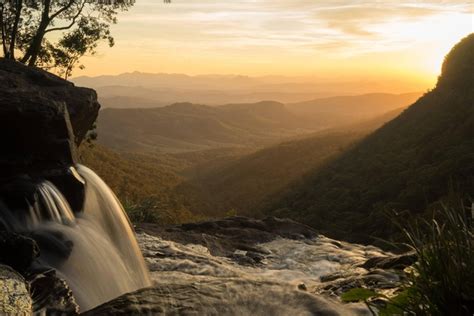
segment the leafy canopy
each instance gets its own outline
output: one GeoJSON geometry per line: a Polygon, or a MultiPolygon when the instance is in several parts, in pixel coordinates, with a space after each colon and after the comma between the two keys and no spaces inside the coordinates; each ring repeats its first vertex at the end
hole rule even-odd
{"type": "Polygon", "coordinates": [[[28,65],[41,67],[48,70],[52,70],[65,77],[70,76],[74,67],[85,68],[78,64],[81,57],[95,54],[98,44],[102,41],[106,41],[111,48],[114,44],[114,40],[109,29],[111,25],[117,23],[117,14],[122,11],[126,11],[134,4],[135,0],[0,0],[0,19],[2,52],[4,58],[17,60],[28,65]]]}

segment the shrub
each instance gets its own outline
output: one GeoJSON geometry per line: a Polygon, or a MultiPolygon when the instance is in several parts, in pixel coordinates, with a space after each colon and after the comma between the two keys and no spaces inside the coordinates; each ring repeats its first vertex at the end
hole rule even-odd
{"type": "Polygon", "coordinates": [[[142,199],[137,202],[133,202],[129,200],[124,202],[124,207],[130,219],[134,223],[151,223],[163,225],[176,224],[198,221],[206,218],[204,216],[193,214],[185,207],[175,201],[166,201],[166,200],[151,196],[147,198],[142,199]]]}
{"type": "Polygon", "coordinates": [[[430,221],[424,220],[418,221],[404,229],[405,234],[408,239],[406,246],[416,251],[418,260],[413,266],[407,269],[407,277],[396,296],[388,297],[375,291],[363,288],[355,288],[343,294],[340,299],[344,302],[364,301],[372,312],[375,307],[381,316],[398,315],[470,315],[474,315],[474,230],[473,225],[474,203],[470,214],[461,204],[457,206],[444,206],[441,212],[437,212],[435,218],[430,221]],[[372,302],[377,298],[386,299],[386,305],[382,307],[372,302]]]}
{"type": "Polygon", "coordinates": [[[409,278],[409,286],[412,291],[408,301],[410,309],[418,315],[473,315],[474,311],[474,235],[472,214],[471,216],[462,205],[457,207],[445,206],[435,219],[431,221],[422,221],[404,230],[409,240],[408,245],[417,252],[418,261],[414,266],[409,278]]]}

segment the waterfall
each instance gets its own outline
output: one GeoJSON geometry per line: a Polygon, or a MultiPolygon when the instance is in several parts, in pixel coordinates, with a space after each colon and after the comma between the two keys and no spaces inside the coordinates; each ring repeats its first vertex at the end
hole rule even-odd
{"type": "Polygon", "coordinates": [[[10,211],[10,214],[1,214],[3,223],[8,222],[10,229],[27,233],[39,243],[41,251],[39,261],[42,266],[55,268],[59,276],[67,281],[81,310],[85,311],[122,294],[151,285],[147,269],[128,218],[114,193],[91,169],[77,164],[76,169],[85,184],[85,197],[83,212],[74,214],[65,197],[53,183],[45,180],[36,184],[36,192],[34,202],[29,204],[29,210],[24,214],[10,211]]]}

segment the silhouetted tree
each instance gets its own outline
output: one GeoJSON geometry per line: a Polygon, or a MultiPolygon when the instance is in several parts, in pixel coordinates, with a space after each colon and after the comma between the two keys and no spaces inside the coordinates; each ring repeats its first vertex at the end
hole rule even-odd
{"type": "Polygon", "coordinates": [[[37,66],[47,69],[54,69],[60,74],[67,78],[82,56],[95,53],[99,42],[106,41],[110,47],[114,45],[114,40],[110,31],[110,25],[117,23],[117,13],[126,10],[134,4],[135,0],[0,0],[0,20],[3,58],[16,60],[31,66],[37,66]]]}

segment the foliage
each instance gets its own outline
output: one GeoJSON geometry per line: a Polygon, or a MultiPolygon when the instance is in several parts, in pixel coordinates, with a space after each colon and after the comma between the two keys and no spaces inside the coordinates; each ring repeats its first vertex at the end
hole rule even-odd
{"type": "Polygon", "coordinates": [[[421,220],[403,228],[408,240],[407,246],[416,251],[418,259],[413,266],[405,270],[407,276],[404,280],[400,291],[393,297],[389,297],[377,292],[363,288],[352,289],[342,295],[340,299],[344,302],[364,301],[367,305],[378,308],[380,316],[401,315],[407,314],[414,315],[472,315],[474,310],[474,223],[470,213],[474,210],[463,208],[462,201],[458,200],[456,204],[446,205],[431,221],[421,220]],[[387,302],[383,308],[378,304],[373,303],[373,298],[382,298],[387,302]]]}
{"type": "Polygon", "coordinates": [[[208,200],[217,214],[233,208],[237,214],[251,216],[258,216],[256,210],[269,201],[273,199],[293,183],[300,180],[307,172],[319,168],[338,155],[346,148],[350,146],[362,137],[366,133],[362,131],[352,132],[326,132],[317,134],[310,137],[289,141],[263,149],[253,153],[201,172],[193,177],[192,183],[201,188],[203,197],[208,200]]]}
{"type": "MultiPolygon", "coordinates": [[[[364,123],[332,131],[319,132],[301,139],[295,139],[257,151],[251,148],[233,147],[170,154],[146,152],[116,152],[96,143],[92,149],[84,147],[81,151],[84,162],[98,172],[118,195],[121,200],[141,204],[152,195],[163,201],[177,201],[192,214],[198,216],[203,215],[217,217],[236,215],[256,216],[258,206],[273,198],[290,185],[301,178],[309,171],[320,167],[365,135],[399,113],[399,111],[364,123]]],[[[187,114],[192,106],[187,105],[181,107],[187,114]]],[[[104,138],[100,130],[100,139],[104,138]]],[[[194,109],[200,113],[201,108],[194,109]]],[[[140,138],[142,144],[146,141],[140,138]]]]}
{"type": "Polygon", "coordinates": [[[362,288],[353,288],[341,295],[341,300],[346,303],[363,301],[374,315],[377,314],[372,310],[376,309],[378,311],[377,315],[382,316],[393,316],[414,314],[409,308],[409,300],[412,290],[409,288],[398,292],[396,296],[390,298],[373,290],[362,288]],[[373,300],[379,298],[384,299],[384,306],[379,302],[375,304],[373,300]]]}
{"type": "Polygon", "coordinates": [[[418,315],[472,315],[474,311],[474,225],[470,212],[462,206],[446,206],[433,221],[422,221],[405,229],[406,234],[409,239],[409,246],[415,250],[418,256],[418,261],[415,265],[413,271],[410,275],[410,286],[413,291],[409,303],[410,308],[418,315]]]}
{"type": "Polygon", "coordinates": [[[55,71],[67,78],[78,63],[80,58],[87,54],[94,54],[99,42],[106,41],[110,47],[114,45],[114,40],[110,31],[111,24],[117,23],[117,13],[126,10],[133,5],[133,0],[105,1],[77,0],[45,0],[41,1],[19,0],[10,0],[0,2],[0,20],[3,54],[5,58],[17,60],[31,66],[39,66],[46,69],[55,71]],[[17,57],[17,53],[22,55],[17,57]]]}
{"type": "Polygon", "coordinates": [[[364,288],[354,288],[346,292],[341,295],[341,300],[348,303],[351,302],[365,301],[370,298],[377,296],[377,294],[375,291],[364,288]]]}
{"type": "Polygon", "coordinates": [[[102,111],[98,124],[98,132],[100,136],[100,143],[108,147],[123,151],[169,152],[167,153],[205,150],[218,148],[239,147],[258,147],[278,142],[283,138],[298,135],[303,130],[314,131],[314,124],[293,114],[285,108],[283,104],[271,101],[265,101],[256,103],[240,105],[211,106],[187,103],[178,103],[163,107],[142,109],[138,108],[107,108],[102,111]]]}
{"type": "Polygon", "coordinates": [[[137,203],[133,203],[128,201],[124,201],[124,207],[131,221],[137,223],[153,223],[163,225],[172,224],[176,224],[201,220],[205,218],[204,216],[200,216],[193,214],[182,205],[175,203],[166,202],[156,197],[148,197],[137,203]]]}
{"type": "Polygon", "coordinates": [[[217,155],[213,152],[206,154],[190,154],[190,158],[183,154],[175,156],[138,154],[120,154],[104,147],[99,144],[91,144],[86,142],[81,147],[79,151],[82,162],[96,171],[112,189],[123,203],[132,221],[148,221],[163,224],[194,221],[206,217],[202,210],[208,209],[201,200],[197,190],[192,186],[186,184],[186,180],[178,173],[190,167],[191,161],[196,160],[202,162],[217,155]]]}

